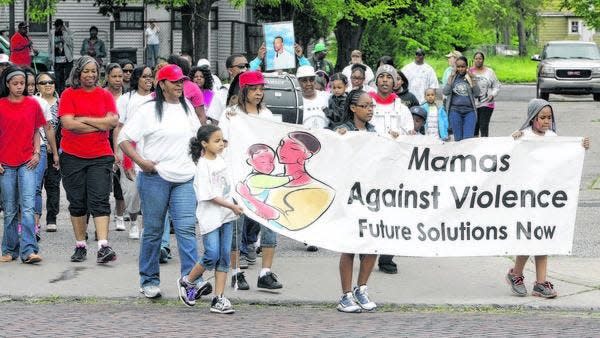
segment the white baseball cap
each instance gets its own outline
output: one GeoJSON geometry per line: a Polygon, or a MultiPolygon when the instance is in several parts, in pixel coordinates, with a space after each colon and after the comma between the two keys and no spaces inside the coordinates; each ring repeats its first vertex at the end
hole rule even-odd
{"type": "Polygon", "coordinates": [[[210,62],[206,59],[200,59],[199,61],[198,59],[197,66],[199,67],[203,66],[207,66],[210,67],[210,62]]]}
{"type": "Polygon", "coordinates": [[[315,71],[313,67],[308,65],[304,65],[297,68],[296,76],[297,78],[310,77],[315,77],[316,75],[315,71]]]}

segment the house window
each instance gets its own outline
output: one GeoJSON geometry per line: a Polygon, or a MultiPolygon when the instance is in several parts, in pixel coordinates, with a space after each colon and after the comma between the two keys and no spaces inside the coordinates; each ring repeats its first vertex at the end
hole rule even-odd
{"type": "Polygon", "coordinates": [[[182,13],[180,9],[173,9],[171,10],[172,22],[173,22],[172,27],[173,30],[182,30],[182,13]]]}
{"type": "Polygon", "coordinates": [[[210,13],[211,29],[214,30],[218,30],[219,28],[219,21],[218,23],[219,17],[219,9],[217,6],[213,6],[215,7],[212,7],[210,13]]]}
{"type": "Polygon", "coordinates": [[[124,8],[115,13],[115,28],[123,30],[144,29],[144,12],[143,8],[131,8],[127,7],[129,8],[124,8]]]}
{"type": "Polygon", "coordinates": [[[29,25],[29,32],[34,33],[47,33],[48,29],[47,31],[48,26],[46,22],[42,23],[38,23],[30,22],[29,25]]]}
{"type": "Polygon", "coordinates": [[[568,33],[570,34],[574,34],[578,35],[581,33],[580,26],[580,22],[579,20],[575,20],[571,19],[569,20],[568,29],[569,29],[568,33]]]}

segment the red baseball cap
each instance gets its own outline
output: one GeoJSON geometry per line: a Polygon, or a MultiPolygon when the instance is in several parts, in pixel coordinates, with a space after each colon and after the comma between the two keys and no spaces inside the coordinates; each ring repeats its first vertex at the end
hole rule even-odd
{"type": "Polygon", "coordinates": [[[179,66],[171,64],[170,64],[161,68],[158,72],[156,78],[157,81],[166,80],[173,82],[178,81],[182,79],[188,79],[188,77],[183,74],[182,70],[179,66]]]}
{"type": "Polygon", "coordinates": [[[265,83],[264,77],[262,73],[259,71],[247,71],[242,73],[241,73],[239,77],[239,82],[240,88],[244,88],[245,86],[258,85],[264,85],[265,83]]]}

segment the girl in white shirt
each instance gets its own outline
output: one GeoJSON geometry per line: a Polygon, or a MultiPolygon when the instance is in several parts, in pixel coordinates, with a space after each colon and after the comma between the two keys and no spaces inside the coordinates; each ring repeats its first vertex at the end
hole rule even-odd
{"type": "Polygon", "coordinates": [[[232,183],[228,173],[225,160],[220,156],[225,146],[222,131],[214,125],[206,125],[199,129],[196,137],[191,139],[190,146],[192,158],[197,162],[194,183],[194,188],[198,204],[196,214],[205,250],[203,258],[197,263],[188,275],[181,278],[179,282],[179,299],[189,306],[194,305],[197,293],[197,286],[205,283],[202,278],[203,271],[215,269],[215,282],[214,297],[211,303],[210,312],[226,314],[235,312],[230,302],[223,294],[230,264],[230,252],[232,241],[233,222],[243,211],[242,207],[236,204],[231,196],[232,183]]]}

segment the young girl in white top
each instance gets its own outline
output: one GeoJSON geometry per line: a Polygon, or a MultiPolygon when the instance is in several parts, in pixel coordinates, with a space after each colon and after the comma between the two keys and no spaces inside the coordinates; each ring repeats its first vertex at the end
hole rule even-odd
{"type": "Polygon", "coordinates": [[[223,132],[215,125],[205,125],[198,130],[196,137],[191,139],[190,150],[193,160],[197,163],[194,181],[194,188],[198,204],[196,214],[205,250],[203,258],[196,264],[188,275],[178,279],[179,298],[188,306],[193,306],[200,295],[210,292],[207,288],[200,287],[208,284],[202,280],[203,271],[215,269],[215,282],[214,297],[211,304],[210,311],[214,313],[230,314],[234,312],[230,302],[224,295],[224,290],[230,263],[230,253],[232,242],[233,221],[243,212],[242,207],[236,204],[231,197],[232,185],[224,159],[220,156],[224,148],[223,132]]]}
{"type": "MultiPolygon", "coordinates": [[[[547,101],[540,99],[532,99],[528,105],[528,115],[526,120],[519,130],[512,134],[513,138],[517,139],[522,137],[528,139],[557,136],[556,131],[556,126],[552,107],[547,101]]],[[[547,255],[535,256],[536,274],[536,280],[534,284],[532,295],[547,298],[555,298],[557,293],[551,282],[547,281],[547,255]]],[[[506,276],[507,281],[511,287],[512,292],[519,296],[527,296],[527,290],[524,284],[523,270],[529,256],[516,256],[514,267],[509,270],[506,276]]],[[[588,136],[583,139],[582,146],[587,150],[590,144],[588,136]]]]}

